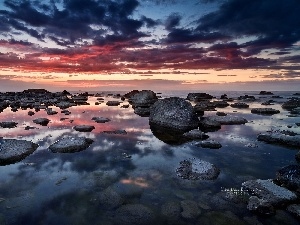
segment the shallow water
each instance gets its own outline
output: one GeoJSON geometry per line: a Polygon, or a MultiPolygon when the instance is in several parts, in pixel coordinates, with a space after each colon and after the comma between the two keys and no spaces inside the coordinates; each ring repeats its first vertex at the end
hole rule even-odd
{"type": "MultiPolygon", "coordinates": [[[[257,97],[256,102],[247,102],[252,107],[268,107],[278,109],[282,113],[269,116],[251,114],[249,109],[217,108],[217,110],[233,115],[241,115],[250,122],[243,125],[223,125],[221,130],[214,132],[208,132],[209,137],[223,144],[218,150],[196,147],[194,142],[177,145],[169,145],[153,135],[147,118],[135,115],[132,108],[120,108],[126,101],[119,106],[95,105],[96,97],[89,97],[89,104],[69,108],[71,115],[58,114],[49,116],[43,109],[31,117],[27,115],[29,110],[20,110],[14,113],[7,109],[0,113],[0,121],[18,121],[18,127],[10,129],[0,128],[0,137],[27,140],[39,144],[38,149],[22,161],[14,164],[0,167],[0,224],[123,224],[114,217],[120,205],[133,204],[142,204],[151,209],[155,215],[155,223],[162,224],[300,224],[295,218],[283,209],[277,210],[276,216],[260,217],[248,211],[244,201],[235,202],[223,196],[229,193],[242,199],[248,195],[241,187],[242,182],[252,179],[274,179],[277,170],[286,165],[296,164],[295,157],[297,149],[263,143],[256,140],[257,134],[270,130],[284,129],[300,133],[300,128],[294,124],[299,121],[299,117],[288,117],[288,111],[283,110],[280,105],[292,96],[293,92],[273,92],[285,98],[275,99],[275,106],[261,106],[262,102],[272,98],[268,96],[259,96],[257,92],[227,92],[228,97],[236,97],[247,94],[257,97]],[[219,177],[212,181],[191,181],[179,179],[175,173],[180,161],[194,157],[213,163],[221,170],[219,177]],[[168,221],[161,214],[161,206],[168,202],[182,202],[188,200],[198,202],[197,217],[189,220],[181,217],[175,222],[168,221]],[[93,139],[94,143],[84,151],[73,153],[53,153],[48,150],[49,145],[63,137],[73,137],[82,136],[93,139]],[[99,195],[105,190],[110,190],[122,197],[123,201],[116,207],[106,207],[106,203],[100,202],[99,195]],[[96,129],[89,133],[77,132],[72,127],[81,124],[95,125],[96,129]],[[33,123],[32,119],[46,117],[52,121],[45,127],[33,123]],[[90,119],[95,116],[111,118],[110,122],[99,124],[90,119]],[[100,132],[125,129],[128,134],[105,134],[100,132]],[[23,130],[27,126],[33,126],[38,129],[23,130]],[[59,119],[68,117],[63,122],[59,119]]],[[[163,98],[173,96],[186,97],[189,92],[169,92],[161,94],[163,98]]],[[[206,92],[219,98],[222,92],[206,92]]],[[[105,101],[116,100],[111,97],[105,97],[105,101]]],[[[205,112],[205,116],[215,114],[215,112],[205,112]]],[[[60,108],[52,107],[59,112],[60,108]]]]}

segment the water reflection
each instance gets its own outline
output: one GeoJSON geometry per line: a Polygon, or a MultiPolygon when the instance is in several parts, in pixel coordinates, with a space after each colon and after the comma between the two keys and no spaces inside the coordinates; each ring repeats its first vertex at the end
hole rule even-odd
{"type": "MultiPolygon", "coordinates": [[[[37,150],[21,162],[0,168],[0,197],[6,200],[0,202],[0,217],[4,218],[6,224],[116,224],[115,218],[116,208],[109,208],[99,203],[99,194],[108,193],[118,195],[124,200],[117,207],[134,204],[142,204],[151,209],[159,220],[156,224],[167,224],[169,220],[162,217],[161,206],[171,202],[181,205],[189,201],[197,202],[200,213],[192,220],[183,219],[179,211],[178,224],[193,224],[197,223],[212,224],[215,218],[220,218],[224,221],[234,221],[243,224],[252,224],[246,218],[252,218],[252,222],[259,222],[265,224],[266,220],[252,215],[246,208],[246,203],[231,198],[227,198],[223,190],[239,190],[242,182],[251,179],[266,179],[273,178],[277,170],[286,165],[295,163],[295,150],[281,146],[275,146],[256,141],[257,134],[266,130],[283,128],[288,130],[287,125],[295,123],[297,119],[286,117],[288,112],[282,110],[278,104],[271,107],[281,110],[280,114],[267,117],[250,113],[250,109],[242,110],[227,107],[220,110],[227,113],[245,117],[250,122],[244,125],[223,125],[221,129],[215,132],[208,132],[209,138],[220,142],[223,147],[217,150],[207,149],[197,147],[194,142],[183,138],[182,134],[149,125],[148,118],[140,117],[134,113],[132,108],[121,108],[117,106],[95,105],[96,97],[89,97],[89,105],[85,105],[68,108],[71,114],[67,116],[60,113],[49,116],[42,110],[30,117],[25,109],[14,113],[7,109],[0,113],[0,121],[8,121],[12,120],[19,123],[16,128],[8,129],[0,129],[0,136],[33,141],[39,145],[37,150]],[[215,164],[222,171],[216,181],[194,181],[182,180],[176,176],[175,171],[180,161],[193,157],[198,158],[215,164]],[[53,153],[47,149],[51,144],[64,137],[85,137],[93,139],[94,143],[84,151],[70,154],[63,154],[53,153]],[[75,131],[72,127],[83,124],[92,125],[96,128],[88,134],[75,131]],[[52,121],[45,127],[33,123],[32,119],[46,117],[52,121]],[[95,116],[108,117],[111,121],[99,124],[91,119],[95,116]],[[106,134],[102,131],[127,130],[127,135],[106,134]],[[37,129],[25,130],[25,126],[33,126],[37,129]],[[69,119],[60,120],[65,117],[69,119]]],[[[291,224],[299,224],[296,220],[285,212],[280,215],[290,219],[291,224]]],[[[268,224],[276,224],[277,219],[268,218],[268,224]]],[[[261,102],[251,102],[250,108],[257,107],[261,102]]],[[[205,112],[204,116],[215,115],[216,112],[205,112]]],[[[292,130],[299,132],[299,127],[292,130]]],[[[52,109],[61,112],[57,107],[52,109]]],[[[105,101],[112,99],[105,97],[105,101]]],[[[235,96],[232,92],[229,96],[235,96]]]]}

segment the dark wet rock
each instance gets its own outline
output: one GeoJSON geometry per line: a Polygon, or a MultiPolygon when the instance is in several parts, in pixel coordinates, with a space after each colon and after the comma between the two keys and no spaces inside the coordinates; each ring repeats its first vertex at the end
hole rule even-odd
{"type": "Polygon", "coordinates": [[[63,110],[60,112],[66,115],[70,115],[72,113],[70,111],[65,109],[66,110],[63,110]]]}
{"type": "Polygon", "coordinates": [[[184,200],[180,202],[180,204],[182,209],[181,216],[186,219],[189,220],[193,220],[197,219],[197,218],[201,213],[201,211],[199,207],[198,206],[197,202],[190,200],[184,200]]]}
{"type": "Polygon", "coordinates": [[[97,97],[97,101],[103,102],[105,99],[103,97],[99,97],[98,99],[97,97]]]}
{"type": "Polygon", "coordinates": [[[37,118],[39,119],[34,119],[33,122],[37,124],[39,124],[43,126],[47,126],[50,121],[49,119],[45,118],[37,118]]]}
{"type": "Polygon", "coordinates": [[[150,111],[149,121],[150,125],[153,124],[159,126],[168,128],[180,131],[187,131],[198,127],[198,122],[199,122],[198,118],[195,113],[191,104],[182,98],[174,97],[170,97],[172,98],[161,99],[157,101],[151,106],[150,111]]]}
{"type": "Polygon", "coordinates": [[[208,140],[204,141],[200,141],[202,142],[196,144],[196,146],[199,146],[203,148],[218,149],[222,147],[222,145],[218,142],[214,140],[208,140]]]}
{"type": "Polygon", "coordinates": [[[249,105],[243,102],[237,102],[230,105],[232,108],[249,108],[249,105]]]}
{"type": "Polygon", "coordinates": [[[194,111],[198,113],[198,112],[209,111],[215,111],[215,109],[216,105],[214,103],[207,101],[200,101],[202,102],[198,102],[194,107],[194,111]]]}
{"type": "Polygon", "coordinates": [[[291,110],[295,108],[300,107],[300,99],[298,98],[293,98],[289,100],[288,101],[282,104],[282,108],[287,110],[291,110]]]}
{"type": "Polygon", "coordinates": [[[27,126],[24,128],[25,130],[36,129],[35,127],[27,126]]]}
{"type": "Polygon", "coordinates": [[[277,132],[269,131],[271,132],[262,133],[258,135],[257,139],[260,141],[264,141],[264,142],[273,144],[277,144],[294,147],[299,147],[300,145],[300,135],[289,135],[282,132],[277,132]]]}
{"type": "Polygon", "coordinates": [[[214,97],[206,93],[189,93],[187,97],[187,100],[192,101],[198,102],[197,101],[212,99],[214,97]]]}
{"type": "Polygon", "coordinates": [[[260,202],[264,204],[265,205],[269,205],[276,206],[289,203],[294,201],[297,199],[297,195],[285,188],[277,185],[270,180],[263,180],[257,179],[259,180],[250,180],[243,183],[242,184],[243,187],[250,191],[255,195],[261,200],[264,200],[258,202],[255,198],[252,203],[254,202],[256,205],[260,202]]]}
{"type": "Polygon", "coordinates": [[[8,139],[4,139],[0,138],[0,166],[11,164],[18,162],[22,160],[32,153],[37,149],[38,145],[32,142],[24,140],[8,139]]]}
{"type": "Polygon", "coordinates": [[[51,108],[47,108],[46,111],[48,115],[54,115],[58,113],[58,112],[54,110],[51,108]]]}
{"type": "Polygon", "coordinates": [[[227,113],[223,112],[217,112],[216,115],[219,116],[227,116],[227,113]]]}
{"type": "Polygon", "coordinates": [[[55,105],[61,109],[65,109],[73,106],[77,106],[76,105],[74,102],[62,101],[55,104],[55,105]]]}
{"type": "Polygon", "coordinates": [[[277,182],[282,186],[286,187],[291,190],[298,190],[300,194],[300,165],[289,165],[287,166],[286,166],[277,171],[276,176],[276,182],[277,182]]]}
{"type": "Polygon", "coordinates": [[[272,108],[252,108],[251,111],[251,113],[265,115],[271,115],[275,114],[280,113],[280,111],[272,108]]]}
{"type": "Polygon", "coordinates": [[[77,125],[76,127],[75,125],[73,129],[80,132],[91,132],[94,128],[95,130],[95,127],[91,125],[77,125]]]}
{"type": "Polygon", "coordinates": [[[164,218],[169,222],[173,223],[173,224],[177,222],[177,221],[180,217],[181,209],[180,203],[175,201],[165,202],[161,207],[161,213],[164,218]]]}
{"type": "Polygon", "coordinates": [[[295,156],[296,161],[299,162],[300,162],[300,151],[298,151],[295,156]]]}
{"type": "Polygon", "coordinates": [[[123,204],[124,200],[120,195],[120,194],[113,190],[109,188],[99,193],[98,197],[97,197],[99,201],[100,206],[106,209],[114,209],[119,207],[123,204]]]}
{"type": "Polygon", "coordinates": [[[149,107],[155,103],[158,99],[156,95],[153,91],[149,90],[143,90],[138,93],[137,93],[130,98],[129,101],[133,106],[133,108],[140,107],[145,108],[149,107]]]}
{"type": "Polygon", "coordinates": [[[291,110],[290,109],[290,114],[295,115],[300,115],[300,107],[296,107],[298,108],[295,108],[291,110]]]}
{"type": "Polygon", "coordinates": [[[150,124],[150,128],[154,136],[158,139],[170,145],[179,145],[187,142],[191,140],[191,139],[188,138],[184,136],[183,137],[184,131],[179,131],[164,127],[158,126],[154,124],[150,124]]]}
{"type": "Polygon", "coordinates": [[[224,108],[230,105],[229,104],[227,101],[213,101],[212,103],[216,106],[214,107],[220,108],[224,108]]]}
{"type": "Polygon", "coordinates": [[[28,111],[28,115],[31,116],[32,116],[36,113],[32,111],[28,111]]]}
{"type": "Polygon", "coordinates": [[[202,121],[201,119],[201,123],[208,126],[213,125],[218,126],[218,124],[225,125],[235,125],[244,124],[248,122],[245,118],[237,116],[234,116],[228,115],[226,116],[213,116],[205,117],[202,121]]]}
{"type": "Polygon", "coordinates": [[[287,211],[294,215],[295,216],[300,219],[300,205],[298,204],[291,204],[293,205],[290,205],[287,207],[287,211]]]}
{"type": "Polygon", "coordinates": [[[212,180],[217,178],[220,172],[220,170],[214,165],[208,162],[202,160],[196,159],[187,159],[189,160],[184,160],[180,162],[180,166],[176,169],[177,176],[183,179],[194,180],[212,180]]]}
{"type": "Polygon", "coordinates": [[[135,95],[136,94],[140,92],[141,91],[136,90],[132,90],[134,91],[131,91],[125,94],[124,97],[128,99],[129,99],[135,95]]]}
{"type": "Polygon", "coordinates": [[[125,104],[120,107],[122,108],[129,108],[130,105],[129,104],[125,104]]]}
{"type": "Polygon", "coordinates": [[[79,137],[73,138],[68,137],[64,138],[63,138],[50,145],[49,148],[53,153],[69,153],[78,152],[84,150],[90,146],[93,142],[93,140],[88,138],[83,137],[79,137]]]}
{"type": "Polygon", "coordinates": [[[148,207],[141,204],[129,204],[123,206],[116,210],[115,216],[114,220],[116,225],[141,225],[145,224],[146,225],[150,225],[154,224],[155,220],[155,215],[153,211],[149,208],[148,207]]]}
{"type": "Polygon", "coordinates": [[[134,109],[134,113],[142,117],[148,117],[150,114],[150,108],[148,107],[135,107],[134,109]]]}
{"type": "Polygon", "coordinates": [[[197,140],[197,139],[200,140],[204,140],[210,137],[205,133],[201,131],[198,129],[194,129],[190,131],[184,133],[183,136],[190,139],[197,140]]]}
{"type": "Polygon", "coordinates": [[[210,131],[210,132],[219,130],[220,128],[221,130],[221,123],[212,119],[210,118],[212,117],[204,117],[206,118],[202,118],[199,123],[199,128],[200,126],[201,130],[206,131],[210,131]]]}
{"type": "Polygon", "coordinates": [[[263,105],[274,105],[274,102],[276,101],[272,100],[268,100],[260,104],[263,105]]]}
{"type": "Polygon", "coordinates": [[[274,95],[272,92],[268,91],[260,91],[259,95],[274,95]]]}
{"type": "Polygon", "coordinates": [[[121,103],[122,102],[116,101],[109,101],[105,104],[108,106],[119,106],[121,103]]]}
{"type": "Polygon", "coordinates": [[[97,123],[104,123],[112,121],[108,118],[102,117],[93,117],[92,120],[93,120],[97,123]]]}
{"type": "Polygon", "coordinates": [[[111,131],[104,131],[101,133],[108,134],[118,134],[125,135],[128,133],[124,130],[115,130],[111,131]]]}
{"type": "Polygon", "coordinates": [[[243,96],[239,96],[238,99],[239,100],[251,101],[255,101],[256,99],[254,96],[248,95],[247,94],[243,96]]]}
{"type": "Polygon", "coordinates": [[[261,215],[274,215],[275,213],[275,209],[272,204],[268,201],[264,199],[259,198],[256,196],[251,196],[249,199],[249,201],[247,207],[248,210],[253,211],[261,215]]]}
{"type": "Polygon", "coordinates": [[[4,122],[0,122],[0,127],[5,128],[13,128],[17,127],[17,124],[19,123],[15,122],[6,121],[4,122]]]}
{"type": "Polygon", "coordinates": [[[222,94],[224,95],[221,95],[220,99],[228,99],[228,98],[227,94],[222,94]]]}

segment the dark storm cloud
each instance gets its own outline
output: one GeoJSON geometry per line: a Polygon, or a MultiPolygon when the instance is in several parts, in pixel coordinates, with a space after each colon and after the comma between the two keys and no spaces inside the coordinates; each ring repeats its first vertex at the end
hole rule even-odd
{"type": "Polygon", "coordinates": [[[300,5],[298,0],[289,0],[285,1],[281,0],[246,0],[242,1],[238,0],[230,0],[224,2],[217,11],[208,14],[200,18],[197,30],[201,31],[212,32],[217,30],[225,34],[229,34],[237,37],[254,36],[258,38],[245,44],[245,47],[257,46],[256,51],[257,53],[263,49],[272,47],[277,48],[287,47],[300,40],[300,22],[299,17],[300,5]]]}
{"type": "Polygon", "coordinates": [[[101,40],[105,43],[112,41],[126,41],[146,36],[138,31],[143,25],[150,27],[157,25],[156,21],[146,17],[143,17],[139,20],[131,17],[135,10],[140,3],[136,0],[109,1],[91,0],[76,0],[52,1],[49,3],[41,3],[38,1],[23,0],[9,1],[7,0],[3,2],[9,10],[0,10],[0,16],[6,23],[0,22],[0,27],[1,31],[14,31],[10,28],[24,32],[40,40],[50,39],[59,45],[64,46],[74,44],[83,39],[101,40]]]}
{"type": "Polygon", "coordinates": [[[180,21],[182,18],[178,13],[174,13],[170,15],[169,15],[167,19],[166,20],[165,25],[165,29],[167,30],[171,30],[175,28],[176,26],[180,25],[180,21]]]}

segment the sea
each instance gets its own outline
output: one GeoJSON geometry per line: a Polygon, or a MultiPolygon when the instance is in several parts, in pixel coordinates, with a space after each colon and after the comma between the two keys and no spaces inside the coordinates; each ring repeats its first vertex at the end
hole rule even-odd
{"type": "MultiPolygon", "coordinates": [[[[223,125],[219,131],[207,132],[210,140],[218,141],[223,146],[218,149],[201,148],[196,145],[198,141],[191,141],[184,143],[169,143],[162,137],[155,136],[149,125],[149,119],[135,114],[133,108],[120,108],[128,103],[126,99],[118,106],[106,106],[106,101],[117,100],[113,95],[127,92],[100,92],[105,101],[96,106],[97,97],[90,96],[88,100],[89,105],[83,105],[67,108],[72,114],[65,116],[58,107],[52,107],[58,114],[49,116],[43,109],[31,116],[27,115],[30,109],[13,112],[8,107],[0,115],[0,121],[14,121],[18,123],[17,127],[9,129],[0,127],[0,137],[7,139],[15,139],[31,141],[38,144],[37,150],[21,161],[14,164],[0,166],[0,225],[38,224],[43,225],[82,225],[147,224],[218,225],[243,224],[247,225],[260,224],[281,225],[288,224],[293,225],[300,224],[299,220],[282,207],[277,209],[275,214],[267,216],[250,212],[247,208],[247,203],[250,193],[241,186],[243,182],[255,179],[274,179],[278,170],[284,166],[297,164],[295,156],[299,148],[265,143],[257,140],[257,135],[266,131],[285,130],[300,134],[300,127],[295,124],[300,122],[299,117],[291,117],[289,111],[282,109],[281,104],[294,96],[294,92],[281,92],[273,91],[274,95],[261,95],[256,91],[206,91],[218,101],[223,93],[237,102],[237,97],[245,95],[253,95],[256,101],[246,101],[250,108],[240,109],[229,107],[219,108],[215,111],[205,111],[204,116],[215,115],[218,110],[229,115],[242,116],[249,121],[243,125],[223,125]],[[186,180],[177,176],[176,171],[182,160],[197,159],[209,162],[221,170],[219,176],[213,180],[186,180]],[[72,138],[75,137],[86,137],[95,140],[87,149],[74,153],[54,153],[49,150],[49,146],[62,138],[72,138]],[[281,112],[271,116],[252,114],[250,109],[262,107],[277,109],[281,112]],[[74,126],[83,124],[96,126],[92,132],[79,132],[73,129],[74,126]],[[33,123],[33,119],[46,117],[52,121],[46,126],[41,126],[33,123]],[[92,117],[105,117],[111,120],[105,123],[95,123],[92,117]],[[102,131],[126,130],[127,134],[109,134],[102,131]],[[262,106],[261,103],[269,100],[274,100],[274,105],[262,106]],[[25,126],[32,126],[36,129],[25,130],[25,126]]],[[[186,98],[190,91],[162,91],[158,94],[161,98],[174,97],[186,98]]]]}

